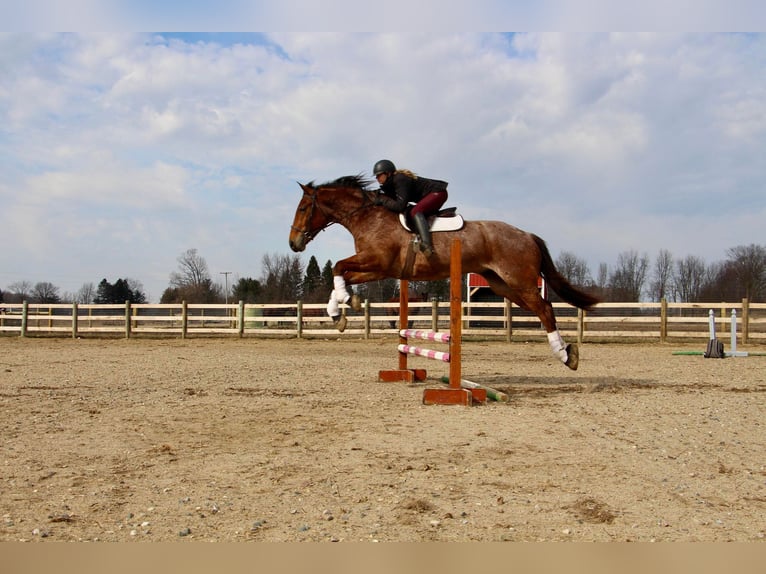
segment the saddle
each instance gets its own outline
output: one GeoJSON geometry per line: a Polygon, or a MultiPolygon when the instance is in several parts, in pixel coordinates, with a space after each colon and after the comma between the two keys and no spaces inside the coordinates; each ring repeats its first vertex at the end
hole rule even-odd
{"type": "MultiPolygon", "coordinates": [[[[426,218],[429,223],[430,232],[451,231],[456,231],[462,229],[464,222],[463,217],[457,213],[457,207],[451,207],[440,210],[436,215],[426,218]]],[[[404,213],[399,214],[399,220],[403,228],[408,231],[414,233],[413,229],[413,225],[410,218],[410,211],[409,209],[404,213]]]]}

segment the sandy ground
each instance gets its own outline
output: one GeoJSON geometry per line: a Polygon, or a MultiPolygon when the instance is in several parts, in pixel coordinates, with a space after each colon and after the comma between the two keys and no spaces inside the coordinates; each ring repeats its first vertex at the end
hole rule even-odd
{"type": "Polygon", "coordinates": [[[429,369],[429,382],[415,385],[376,382],[378,370],[396,367],[396,340],[195,339],[191,340],[83,340],[0,337],[0,541],[763,541],[766,534],[766,357],[716,359],[672,355],[673,350],[701,350],[698,345],[587,344],[582,348],[580,369],[574,373],[553,359],[546,343],[464,342],[463,377],[509,393],[511,401],[472,407],[422,405],[423,388],[440,386],[448,365],[410,357],[410,365],[429,369]]]}

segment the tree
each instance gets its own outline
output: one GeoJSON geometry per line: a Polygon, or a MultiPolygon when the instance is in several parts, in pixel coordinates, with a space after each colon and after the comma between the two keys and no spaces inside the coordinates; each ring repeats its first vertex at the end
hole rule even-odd
{"type": "Polygon", "coordinates": [[[161,303],[176,303],[184,301],[191,303],[215,303],[222,299],[220,287],[214,284],[210,275],[205,259],[199,255],[196,249],[189,249],[178,257],[178,271],[170,273],[170,287],[166,289],[161,298],[161,303]]]}
{"type": "Polygon", "coordinates": [[[387,302],[393,299],[398,300],[398,280],[391,278],[379,280],[373,281],[357,285],[356,292],[363,300],[368,300],[372,302],[387,302]]]}
{"type": "Polygon", "coordinates": [[[672,287],[673,267],[673,258],[671,253],[665,249],[659,251],[654,267],[653,277],[650,289],[650,295],[654,301],[660,301],[668,297],[668,290],[672,287]]]}
{"type": "Polygon", "coordinates": [[[329,297],[329,293],[334,289],[333,280],[333,265],[331,261],[327,260],[322,270],[321,277],[321,287],[326,293],[329,297]]]}
{"type": "Polygon", "coordinates": [[[321,301],[325,296],[325,291],[322,287],[322,275],[317,260],[312,255],[308,263],[302,285],[302,297],[305,302],[313,303],[321,301]]]}
{"type": "Polygon", "coordinates": [[[766,293],[766,247],[759,245],[751,244],[747,246],[739,246],[728,249],[727,254],[729,258],[728,262],[736,278],[736,283],[740,288],[742,297],[752,301],[761,301],[766,293]]]}
{"type": "Polygon", "coordinates": [[[741,291],[737,288],[735,271],[731,265],[724,262],[716,262],[707,267],[703,284],[700,294],[700,302],[736,301],[740,296],[741,291]]]}
{"type": "Polygon", "coordinates": [[[58,292],[60,290],[56,286],[48,282],[38,282],[34,286],[30,295],[33,301],[37,303],[60,303],[61,299],[58,292]]]}
{"type": "Polygon", "coordinates": [[[639,256],[637,252],[631,250],[619,254],[616,268],[610,277],[610,282],[611,298],[616,301],[639,302],[643,288],[649,263],[649,259],[647,255],[639,256]]]}
{"type": "Polygon", "coordinates": [[[143,284],[138,280],[126,277],[124,280],[132,293],[131,303],[146,303],[147,301],[146,295],[144,291],[143,284]]]}
{"type": "Polygon", "coordinates": [[[26,300],[29,300],[31,295],[33,286],[29,281],[19,281],[8,285],[8,290],[10,294],[7,302],[22,302],[26,300]]]}
{"type": "Polygon", "coordinates": [[[116,304],[123,303],[127,301],[131,303],[146,303],[146,298],[140,288],[132,289],[130,280],[118,278],[113,285],[104,278],[99,284],[93,301],[98,304],[116,304]]]}
{"type": "Polygon", "coordinates": [[[690,255],[683,259],[676,261],[673,279],[673,285],[677,300],[684,302],[697,302],[701,300],[700,298],[705,279],[706,270],[704,261],[700,257],[690,255]]]}
{"type": "Polygon", "coordinates": [[[211,280],[207,264],[204,258],[198,254],[197,249],[192,248],[183,253],[177,258],[178,266],[178,271],[172,272],[170,276],[170,286],[178,288],[186,288],[190,287],[195,288],[202,286],[207,282],[211,280]]]}
{"type": "Polygon", "coordinates": [[[603,291],[608,288],[608,281],[609,273],[607,264],[602,261],[599,265],[599,270],[597,282],[597,287],[603,291]]]}
{"type": "Polygon", "coordinates": [[[85,304],[93,303],[97,293],[95,285],[91,282],[82,285],[74,297],[74,302],[85,304]]]}
{"type": "Polygon", "coordinates": [[[294,302],[302,297],[303,269],[299,255],[273,255],[265,254],[262,261],[263,275],[261,283],[263,287],[263,300],[268,303],[277,303],[294,302]]]}
{"type": "Polygon", "coordinates": [[[578,286],[587,286],[593,282],[591,276],[588,266],[585,260],[578,257],[573,253],[566,251],[562,251],[555,262],[556,267],[561,274],[571,283],[578,286]]]}
{"type": "Polygon", "coordinates": [[[240,278],[237,283],[233,287],[233,295],[235,300],[244,302],[245,303],[256,303],[260,298],[262,291],[262,286],[258,280],[251,278],[240,278]]]}

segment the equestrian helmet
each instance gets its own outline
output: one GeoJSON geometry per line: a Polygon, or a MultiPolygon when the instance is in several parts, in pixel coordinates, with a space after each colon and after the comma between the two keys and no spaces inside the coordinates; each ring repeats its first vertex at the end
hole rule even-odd
{"type": "Polygon", "coordinates": [[[374,166],[373,170],[373,174],[376,176],[382,173],[392,173],[396,171],[396,168],[393,162],[386,159],[384,159],[377,162],[374,166]]]}

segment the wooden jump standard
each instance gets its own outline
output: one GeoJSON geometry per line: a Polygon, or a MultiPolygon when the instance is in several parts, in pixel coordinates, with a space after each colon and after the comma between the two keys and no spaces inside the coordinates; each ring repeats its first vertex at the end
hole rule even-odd
{"type": "Polygon", "coordinates": [[[402,279],[400,283],[399,350],[399,368],[395,370],[380,370],[378,380],[388,382],[407,382],[424,381],[427,376],[426,370],[408,368],[407,363],[408,355],[412,354],[449,363],[449,388],[424,389],[423,404],[453,404],[470,405],[476,402],[485,402],[487,398],[486,388],[465,389],[461,385],[461,345],[462,323],[462,302],[461,285],[462,277],[461,254],[461,244],[459,239],[455,239],[452,244],[450,256],[450,333],[407,329],[408,317],[408,280],[402,279]],[[449,344],[449,351],[445,352],[429,350],[408,344],[408,338],[412,338],[449,344]]]}

